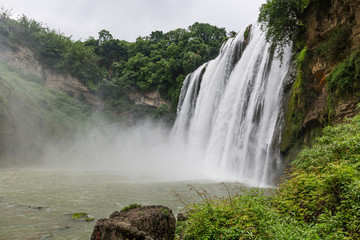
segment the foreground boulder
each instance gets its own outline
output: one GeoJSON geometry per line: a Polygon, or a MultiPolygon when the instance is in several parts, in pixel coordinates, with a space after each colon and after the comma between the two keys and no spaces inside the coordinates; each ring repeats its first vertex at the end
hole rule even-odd
{"type": "Polygon", "coordinates": [[[117,211],[111,214],[109,219],[99,219],[96,224],[92,233],[91,240],[124,240],[128,239],[147,240],[170,240],[174,239],[176,221],[171,209],[164,206],[145,206],[122,212],[117,211]]]}

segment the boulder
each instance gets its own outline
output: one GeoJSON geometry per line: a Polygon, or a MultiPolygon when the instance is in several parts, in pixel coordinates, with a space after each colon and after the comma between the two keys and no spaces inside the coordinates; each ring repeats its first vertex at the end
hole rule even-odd
{"type": "Polygon", "coordinates": [[[164,206],[144,206],[123,212],[113,212],[108,219],[99,219],[96,224],[92,233],[91,240],[121,240],[130,239],[149,240],[153,239],[158,240],[170,240],[174,239],[176,221],[171,209],[164,206]]]}

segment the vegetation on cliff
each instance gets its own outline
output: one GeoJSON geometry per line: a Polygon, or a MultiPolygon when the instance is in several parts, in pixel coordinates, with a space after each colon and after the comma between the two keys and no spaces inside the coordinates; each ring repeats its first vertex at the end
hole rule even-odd
{"type": "Polygon", "coordinates": [[[286,1],[280,0],[268,0],[267,3],[261,6],[259,15],[258,20],[266,34],[266,39],[271,43],[272,49],[276,51],[282,57],[284,47],[288,45],[293,41],[299,37],[299,35],[304,33],[304,26],[301,20],[304,11],[309,4],[310,0],[290,0],[286,1]]]}
{"type": "Polygon", "coordinates": [[[203,196],[204,201],[198,204],[188,205],[186,209],[189,218],[184,224],[179,224],[178,239],[359,239],[360,235],[360,127],[360,116],[356,116],[345,124],[332,127],[326,127],[322,132],[322,137],[316,139],[316,143],[310,148],[304,149],[293,163],[287,178],[280,185],[278,189],[274,189],[272,194],[259,190],[244,190],[233,196],[223,199],[210,199],[207,192],[196,191],[203,196]]]}
{"type": "Polygon", "coordinates": [[[17,20],[10,19],[11,11],[3,11],[0,20],[0,43],[10,46],[15,52],[19,46],[25,46],[32,50],[41,64],[60,73],[69,73],[80,80],[92,91],[102,96],[110,109],[120,112],[126,111],[126,93],[136,90],[143,91],[158,90],[162,97],[170,101],[176,107],[182,83],[186,75],[194,70],[203,63],[216,57],[223,42],[227,37],[226,29],[202,23],[195,23],[187,29],[178,29],[165,33],[161,31],[154,31],[149,36],[137,38],[133,43],[113,38],[110,32],[105,30],[100,30],[98,38],[91,37],[84,41],[79,40],[75,41],[59,32],[50,29],[42,24],[23,15],[17,20]]]}
{"type": "MultiPolygon", "coordinates": [[[[44,144],[50,141],[73,134],[77,127],[82,123],[91,115],[92,109],[89,104],[80,101],[54,89],[49,89],[42,84],[42,79],[34,75],[19,73],[18,70],[0,60],[0,137],[0,156],[12,157],[15,159],[7,159],[10,161],[16,161],[16,156],[20,159],[26,159],[28,163],[37,158],[44,144]]],[[[4,163],[4,157],[0,163],[4,163]]]]}
{"type": "Polygon", "coordinates": [[[296,0],[283,1],[277,0],[268,0],[260,9],[259,20],[266,34],[268,40],[281,58],[283,46],[293,43],[293,47],[295,67],[294,81],[288,93],[289,99],[285,107],[285,124],[282,136],[282,151],[293,160],[303,143],[311,145],[315,137],[320,135],[322,127],[343,121],[347,117],[353,117],[358,111],[355,106],[360,100],[358,78],[359,39],[355,37],[359,27],[356,13],[358,4],[354,1],[296,0]]]}
{"type": "MultiPolygon", "coordinates": [[[[149,36],[137,38],[135,42],[127,42],[113,38],[110,32],[101,29],[97,38],[91,37],[84,41],[80,40],[75,41],[60,32],[51,29],[43,24],[23,15],[16,20],[11,18],[11,10],[0,8],[0,49],[7,53],[9,48],[16,60],[23,50],[28,48],[40,65],[34,66],[40,68],[38,76],[27,74],[21,70],[2,62],[0,64],[0,82],[1,86],[0,93],[0,154],[11,155],[22,152],[26,156],[28,151],[38,155],[44,142],[67,136],[76,130],[80,123],[84,123],[93,112],[92,106],[84,99],[75,99],[69,90],[64,94],[44,86],[47,79],[45,72],[56,73],[65,76],[69,75],[76,78],[90,90],[93,95],[100,96],[102,101],[101,112],[114,116],[118,119],[126,118],[133,122],[140,118],[147,117],[172,123],[182,83],[186,75],[194,70],[203,63],[215,57],[227,35],[225,29],[202,23],[195,23],[187,29],[178,29],[164,33],[160,31],[154,31],[149,36]],[[135,92],[141,94],[145,92],[159,92],[161,97],[172,103],[172,110],[166,104],[158,108],[136,105],[130,98],[130,94],[135,92]]],[[[24,65],[28,65],[24,59],[24,65]]]]}

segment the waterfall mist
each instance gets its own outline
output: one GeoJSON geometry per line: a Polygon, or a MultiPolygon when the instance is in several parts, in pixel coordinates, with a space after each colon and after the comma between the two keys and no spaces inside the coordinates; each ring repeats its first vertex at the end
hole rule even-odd
{"type": "Polygon", "coordinates": [[[185,180],[200,179],[206,177],[201,172],[202,167],[200,162],[195,160],[197,157],[194,151],[190,154],[185,150],[186,146],[182,144],[173,145],[169,143],[169,128],[161,124],[155,123],[151,121],[144,121],[133,126],[121,126],[105,122],[101,124],[87,127],[78,133],[70,140],[53,143],[46,146],[43,154],[42,161],[44,167],[76,171],[94,171],[100,173],[120,174],[132,181],[170,181],[174,180],[178,181],[185,180]]]}

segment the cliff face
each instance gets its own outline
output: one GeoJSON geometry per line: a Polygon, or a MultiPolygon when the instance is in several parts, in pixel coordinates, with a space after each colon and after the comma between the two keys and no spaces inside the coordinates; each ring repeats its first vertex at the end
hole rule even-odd
{"type": "Polygon", "coordinates": [[[330,32],[333,29],[345,25],[349,26],[351,33],[348,40],[351,49],[354,50],[359,49],[360,45],[360,2],[357,0],[327,0],[322,3],[320,7],[318,5],[314,4],[310,6],[304,17],[304,23],[306,27],[307,45],[309,49],[313,49],[319,46],[322,41],[326,40],[326,34],[330,32]]]}
{"type": "MultiPolygon", "coordinates": [[[[323,1],[320,8],[314,4],[309,9],[305,16],[304,21],[307,30],[306,33],[307,46],[310,51],[316,52],[329,41],[329,38],[333,37],[336,31],[343,36],[339,37],[344,45],[340,51],[349,51],[349,54],[360,50],[360,2],[357,0],[332,0],[330,1],[323,1]]],[[[303,123],[304,127],[312,121],[318,121],[322,124],[326,118],[322,115],[326,112],[327,102],[326,79],[333,70],[335,66],[341,62],[343,56],[340,55],[329,59],[327,56],[316,56],[308,66],[311,71],[312,76],[318,88],[313,90],[318,96],[314,103],[308,111],[303,123]]],[[[352,117],[358,113],[358,99],[343,99],[335,105],[333,120],[334,124],[341,122],[346,118],[352,117]]]]}
{"type": "MultiPolygon", "coordinates": [[[[321,128],[329,124],[339,123],[343,122],[346,118],[350,118],[359,113],[358,104],[360,100],[359,89],[353,89],[341,95],[340,97],[333,92],[329,92],[329,84],[332,75],[338,66],[353,54],[360,51],[360,4],[359,0],[320,0],[311,2],[304,14],[303,21],[306,29],[305,36],[306,46],[303,50],[306,56],[297,71],[297,75],[291,90],[289,103],[286,109],[286,121],[283,135],[282,146],[283,151],[288,151],[297,139],[301,139],[301,145],[305,143],[311,144],[311,140],[316,136],[321,128]]],[[[360,78],[352,81],[360,82],[360,78]]]]}
{"type": "Polygon", "coordinates": [[[101,105],[100,99],[89,91],[89,89],[77,79],[71,76],[66,74],[62,75],[54,72],[48,69],[43,68],[40,64],[35,58],[33,52],[26,48],[20,47],[15,51],[14,51],[7,47],[3,46],[0,49],[0,58],[24,74],[28,74],[36,76],[42,78],[45,86],[57,89],[73,97],[78,98],[84,98],[90,103],[94,105],[101,105]]]}
{"type": "Polygon", "coordinates": [[[145,105],[158,108],[159,107],[163,106],[161,105],[166,105],[169,109],[171,106],[170,102],[166,100],[161,97],[159,91],[155,90],[153,91],[142,93],[135,91],[136,92],[131,92],[128,94],[128,98],[137,105],[145,105]]]}

